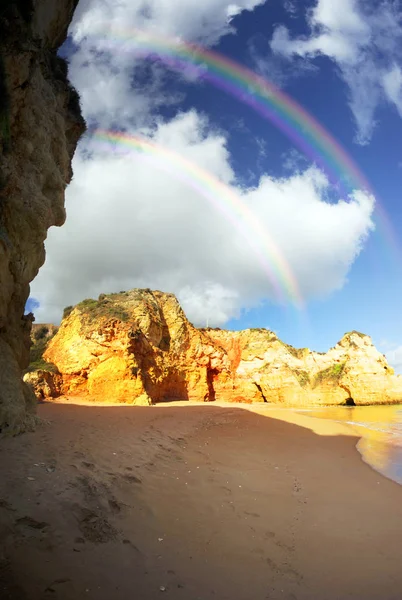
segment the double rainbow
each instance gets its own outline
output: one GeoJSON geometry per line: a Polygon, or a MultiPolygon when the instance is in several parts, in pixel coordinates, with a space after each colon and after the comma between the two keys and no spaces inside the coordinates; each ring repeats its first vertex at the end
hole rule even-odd
{"type": "MultiPolygon", "coordinates": [[[[347,199],[353,197],[353,192],[359,190],[374,196],[368,181],[349,155],[322,125],[294,100],[270,82],[259,76],[247,68],[216,52],[181,40],[167,38],[144,31],[134,30],[128,32],[113,30],[94,37],[104,49],[127,51],[136,56],[160,60],[175,68],[189,68],[196,69],[197,76],[224,90],[251,107],[266,119],[270,120],[282,131],[320,168],[325,172],[330,182],[339,187],[347,199]]],[[[167,169],[166,160],[172,174],[198,190],[226,215],[253,247],[274,286],[278,298],[288,297],[298,308],[303,305],[302,297],[296,280],[286,260],[261,224],[236,193],[209,173],[180,155],[146,138],[116,131],[98,131],[94,137],[112,144],[125,146],[152,157],[160,167],[167,169]],[[265,257],[261,250],[261,240],[269,259],[265,257]],[[252,237],[257,232],[258,244],[252,237]]],[[[380,218],[380,224],[389,243],[397,248],[392,229],[385,211],[377,204],[376,210],[380,218]]]]}
{"type": "Polygon", "coordinates": [[[352,159],[330,133],[311,115],[303,107],[273,84],[242,65],[212,50],[177,39],[172,39],[136,29],[126,32],[113,29],[100,36],[95,36],[105,49],[115,50],[117,45],[119,50],[129,52],[138,57],[158,59],[173,67],[184,69],[188,68],[196,69],[197,77],[204,79],[234,96],[241,102],[250,106],[264,117],[272,122],[292,140],[314,162],[325,172],[332,183],[340,184],[344,190],[352,191],[358,189],[372,193],[369,183],[352,159]]]}

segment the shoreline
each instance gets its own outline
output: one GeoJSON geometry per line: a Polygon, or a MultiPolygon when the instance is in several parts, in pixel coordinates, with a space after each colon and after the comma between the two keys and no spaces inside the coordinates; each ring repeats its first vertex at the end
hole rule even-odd
{"type": "Polygon", "coordinates": [[[400,566],[402,559],[402,486],[384,477],[363,462],[355,447],[358,438],[345,426],[284,410],[246,405],[187,404],[144,407],[50,403],[39,405],[38,416],[51,423],[30,434],[1,441],[0,518],[0,541],[4,549],[0,579],[5,599],[120,600],[135,596],[144,600],[156,600],[162,593],[168,598],[187,600],[214,598],[221,600],[337,599],[398,600],[402,589],[400,566]]]}

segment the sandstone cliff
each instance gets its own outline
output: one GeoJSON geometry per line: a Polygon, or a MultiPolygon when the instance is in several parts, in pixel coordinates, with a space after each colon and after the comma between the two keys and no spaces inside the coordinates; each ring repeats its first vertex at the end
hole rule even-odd
{"type": "Polygon", "coordinates": [[[60,393],[75,395],[84,394],[96,400],[140,404],[172,400],[268,402],[290,406],[308,406],[351,403],[362,404],[396,402],[402,400],[402,378],[394,375],[383,355],[376,350],[368,336],[355,332],[347,333],[339,343],[325,354],[294,348],[279,340],[274,333],[264,329],[235,332],[209,329],[197,330],[186,318],[177,300],[173,295],[151,290],[133,290],[119,294],[101,295],[98,301],[86,300],[77,305],[66,317],[44,353],[44,359],[54,364],[58,373],[54,376],[43,371],[26,377],[33,383],[39,397],[54,396],[60,393]]]}
{"type": "Polygon", "coordinates": [[[226,352],[210,339],[208,335],[198,330],[188,322],[174,295],[146,290],[133,290],[124,293],[101,296],[99,301],[86,300],[76,306],[63,321],[57,334],[50,342],[43,359],[55,364],[63,376],[64,390],[69,393],[87,393],[94,397],[119,402],[132,402],[148,404],[171,399],[214,400],[213,379],[216,373],[229,376],[230,363],[226,352]]]}
{"type": "Polygon", "coordinates": [[[23,383],[21,374],[28,364],[32,315],[24,316],[24,307],[29,294],[29,283],[36,275],[45,258],[44,243],[48,228],[53,225],[62,225],[65,219],[64,190],[71,177],[71,161],[78,138],[84,129],[77,93],[68,85],[66,64],[55,52],[64,40],[77,0],[2,0],[0,8],[0,431],[18,432],[28,426],[35,402],[30,388],[23,383]]]}

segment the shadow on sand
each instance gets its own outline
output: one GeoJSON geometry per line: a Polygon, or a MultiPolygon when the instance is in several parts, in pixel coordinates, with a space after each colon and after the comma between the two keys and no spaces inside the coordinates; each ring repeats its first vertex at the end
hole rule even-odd
{"type": "Polygon", "coordinates": [[[41,404],[38,415],[49,422],[34,433],[1,441],[0,520],[0,595],[2,599],[112,600],[171,598],[189,600],[213,598],[235,600],[284,599],[398,599],[402,588],[402,488],[371,471],[355,451],[356,438],[339,435],[318,435],[307,428],[234,406],[223,407],[214,405],[141,407],[41,404]]]}

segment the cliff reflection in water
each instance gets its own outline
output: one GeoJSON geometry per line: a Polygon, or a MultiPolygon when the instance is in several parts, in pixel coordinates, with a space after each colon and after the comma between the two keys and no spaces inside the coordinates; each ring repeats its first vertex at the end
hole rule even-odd
{"type": "Polygon", "coordinates": [[[366,462],[379,472],[402,485],[402,405],[387,406],[341,407],[331,407],[309,411],[309,416],[327,419],[346,424],[354,430],[361,438],[356,446],[366,462]]]}

